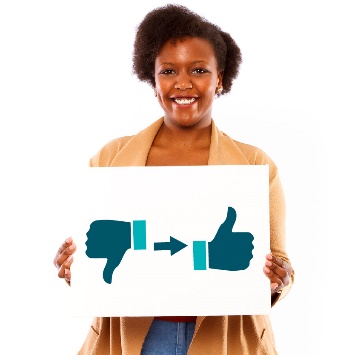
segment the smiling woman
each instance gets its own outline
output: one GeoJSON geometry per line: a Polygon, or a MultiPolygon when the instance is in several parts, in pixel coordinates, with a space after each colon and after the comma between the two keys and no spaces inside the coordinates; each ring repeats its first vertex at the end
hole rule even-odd
{"type": "Polygon", "coordinates": [[[212,105],[216,94],[222,87],[222,71],[219,71],[213,48],[207,40],[194,37],[188,37],[175,41],[169,41],[164,44],[155,61],[155,88],[158,101],[164,112],[164,125],[159,131],[150,150],[147,161],[147,165],[206,165],[208,161],[211,132],[212,105]],[[194,129],[195,135],[189,134],[194,129]],[[188,131],[188,135],[184,134],[188,131]]]}
{"type": "MultiPolygon", "coordinates": [[[[269,165],[270,233],[270,254],[266,255],[263,272],[270,285],[270,300],[272,307],[287,294],[293,282],[294,273],[285,249],[285,209],[283,192],[276,165],[261,149],[236,141],[218,130],[212,117],[212,106],[215,98],[229,92],[238,73],[241,57],[239,48],[229,34],[224,32],[218,27],[185,7],[176,5],[168,5],[149,12],[139,26],[136,35],[133,59],[133,70],[140,80],[151,84],[164,115],[134,136],[113,139],[100,150],[90,161],[91,167],[129,166],[220,165],[269,165]]],[[[95,318],[86,340],[78,354],[141,354],[145,355],[164,354],[242,354],[277,354],[273,333],[268,317],[264,315],[240,316],[236,315],[175,317],[172,310],[172,317],[101,317],[95,318]]],[[[76,247],[72,239],[68,238],[61,246],[54,259],[54,263],[58,270],[58,275],[70,284],[72,263],[76,247]]],[[[169,194],[169,187],[162,186],[161,193],[169,194]]]]}

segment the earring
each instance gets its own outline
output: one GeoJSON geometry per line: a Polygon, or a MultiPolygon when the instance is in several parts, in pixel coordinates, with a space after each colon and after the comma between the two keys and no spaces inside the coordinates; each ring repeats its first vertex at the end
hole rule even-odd
{"type": "Polygon", "coordinates": [[[153,89],[154,95],[156,97],[157,97],[157,93],[156,88],[153,89]]]}
{"type": "Polygon", "coordinates": [[[223,86],[221,86],[217,88],[216,93],[219,97],[220,96],[223,90],[223,86]]]}

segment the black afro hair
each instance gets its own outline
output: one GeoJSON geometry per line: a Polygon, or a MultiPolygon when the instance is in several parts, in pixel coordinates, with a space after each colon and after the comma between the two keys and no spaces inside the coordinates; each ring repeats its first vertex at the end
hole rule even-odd
{"type": "Polygon", "coordinates": [[[198,37],[207,40],[212,46],[214,50],[218,67],[218,71],[223,71],[223,90],[221,94],[228,93],[231,89],[233,80],[237,77],[242,60],[241,51],[229,33],[224,32],[216,25],[211,23],[201,16],[193,12],[184,6],[172,4],[169,4],[162,7],[156,8],[149,12],[138,26],[134,43],[133,62],[133,73],[137,75],[138,79],[149,84],[153,87],[155,86],[154,72],[155,60],[164,44],[169,40],[176,40],[188,37],[198,37]]]}

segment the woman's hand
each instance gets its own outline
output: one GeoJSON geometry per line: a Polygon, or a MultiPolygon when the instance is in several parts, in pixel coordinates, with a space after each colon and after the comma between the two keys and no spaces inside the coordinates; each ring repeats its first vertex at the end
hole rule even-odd
{"type": "Polygon", "coordinates": [[[282,259],[274,256],[270,254],[266,254],[266,260],[265,265],[263,269],[265,275],[269,278],[270,282],[271,293],[272,295],[280,291],[289,284],[291,276],[293,272],[292,266],[288,263],[282,259]]]}
{"type": "Polygon", "coordinates": [[[73,255],[76,250],[76,246],[71,237],[70,237],[65,240],[65,241],[60,247],[55,256],[54,260],[54,264],[58,270],[58,277],[63,278],[68,282],[70,282],[71,276],[70,268],[73,262],[73,255]]]}

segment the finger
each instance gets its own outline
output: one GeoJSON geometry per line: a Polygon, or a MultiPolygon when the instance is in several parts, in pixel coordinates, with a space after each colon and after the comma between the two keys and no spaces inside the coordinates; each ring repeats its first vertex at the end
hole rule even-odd
{"type": "Polygon", "coordinates": [[[280,258],[276,258],[276,263],[286,270],[289,275],[291,275],[293,272],[292,266],[287,262],[284,260],[280,258]],[[281,266],[280,264],[281,262],[281,266]]]}
{"type": "Polygon", "coordinates": [[[278,284],[279,286],[282,282],[283,283],[282,279],[280,278],[278,274],[277,274],[272,270],[269,267],[265,266],[264,266],[263,270],[265,275],[270,279],[270,282],[273,282],[278,284]]]}
{"type": "Polygon", "coordinates": [[[65,272],[63,273],[65,273],[65,277],[64,277],[66,281],[70,282],[71,280],[71,273],[70,269],[65,268],[65,272]]]}
{"type": "Polygon", "coordinates": [[[282,290],[283,286],[282,284],[274,283],[270,283],[270,287],[272,294],[282,290]]]}
{"type": "Polygon", "coordinates": [[[56,267],[58,267],[57,261],[59,256],[60,256],[67,247],[71,245],[73,240],[72,239],[71,237],[70,237],[66,239],[63,244],[59,247],[58,251],[57,251],[55,256],[53,262],[56,267]]]}
{"type": "Polygon", "coordinates": [[[67,260],[69,256],[73,254],[76,250],[76,244],[74,243],[72,243],[67,246],[67,247],[63,249],[63,246],[64,244],[60,247],[57,253],[56,259],[54,261],[55,266],[59,269],[67,260]]]}
{"type": "Polygon", "coordinates": [[[281,268],[285,269],[288,274],[290,275],[293,273],[293,269],[291,265],[287,262],[281,258],[275,256],[271,254],[268,254],[266,257],[267,259],[277,265],[281,268]]]}
{"type": "Polygon", "coordinates": [[[65,268],[63,264],[58,270],[58,277],[61,278],[65,278],[65,268]]]}
{"type": "Polygon", "coordinates": [[[283,284],[271,283],[270,286],[271,292],[272,294],[276,293],[280,293],[280,290],[281,292],[284,286],[283,284]]]}
{"type": "Polygon", "coordinates": [[[71,273],[70,266],[71,266],[73,262],[73,258],[72,256],[69,258],[67,258],[71,260],[68,260],[59,268],[58,272],[58,276],[59,278],[63,278],[68,281],[70,281],[71,277],[71,273]]]}
{"type": "Polygon", "coordinates": [[[273,271],[283,280],[284,284],[288,284],[290,276],[292,275],[293,270],[290,264],[283,260],[283,259],[273,256],[269,253],[266,257],[267,259],[265,263],[265,266],[269,268],[273,271]]]}
{"type": "Polygon", "coordinates": [[[269,278],[270,282],[270,288],[273,293],[279,291],[280,289],[281,291],[284,286],[284,285],[283,281],[279,278],[277,274],[276,274],[271,270],[265,266],[263,272],[264,270],[264,274],[269,278]]]}
{"type": "Polygon", "coordinates": [[[59,255],[60,254],[69,246],[73,243],[73,241],[72,237],[68,237],[60,247],[58,250],[59,255]]]}
{"type": "Polygon", "coordinates": [[[265,262],[265,266],[267,267],[275,273],[278,277],[282,279],[286,277],[288,275],[286,270],[277,264],[268,260],[265,262]]]}
{"type": "Polygon", "coordinates": [[[266,267],[280,280],[283,285],[288,285],[289,281],[289,276],[286,270],[274,263],[269,262],[271,261],[266,261],[266,267]]]}
{"type": "Polygon", "coordinates": [[[68,269],[70,269],[71,265],[72,265],[73,261],[74,260],[73,255],[69,255],[65,262],[64,263],[64,267],[68,269]]]}

